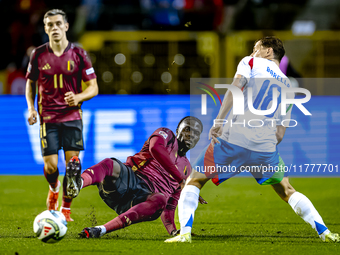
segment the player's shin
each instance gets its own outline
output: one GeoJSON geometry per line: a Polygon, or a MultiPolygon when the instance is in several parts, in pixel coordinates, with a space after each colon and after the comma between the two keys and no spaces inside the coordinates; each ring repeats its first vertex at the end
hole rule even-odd
{"type": "Polygon", "coordinates": [[[179,218],[181,229],[180,234],[182,235],[187,233],[191,233],[191,231],[193,223],[195,210],[197,209],[200,190],[200,189],[193,185],[186,185],[182,191],[181,194],[178,204],[178,210],[179,218]]]}
{"type": "Polygon", "coordinates": [[[71,204],[73,199],[66,196],[65,195],[65,187],[63,184],[63,190],[62,205],[60,209],[60,211],[65,217],[67,222],[70,222],[75,221],[71,218],[70,213],[71,215],[71,204]]]}
{"type": "Polygon", "coordinates": [[[49,173],[44,167],[44,173],[45,177],[49,184],[49,190],[46,202],[47,208],[49,210],[58,210],[58,200],[59,194],[60,182],[58,179],[59,173],[58,168],[55,172],[51,173],[49,173]]]}
{"type": "Polygon", "coordinates": [[[325,240],[325,236],[330,233],[330,232],[323,221],[320,215],[311,202],[306,196],[298,192],[294,192],[289,199],[288,203],[296,213],[297,214],[306,222],[310,224],[314,230],[316,230],[318,234],[323,241],[325,240]]]}
{"type": "Polygon", "coordinates": [[[59,190],[58,180],[59,172],[58,167],[56,171],[52,173],[48,173],[45,168],[44,166],[44,175],[49,184],[52,191],[54,192],[58,192],[59,190]]]}

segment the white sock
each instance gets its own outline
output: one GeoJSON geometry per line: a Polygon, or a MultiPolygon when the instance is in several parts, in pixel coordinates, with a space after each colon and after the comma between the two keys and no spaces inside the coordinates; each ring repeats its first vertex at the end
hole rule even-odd
{"type": "Polygon", "coordinates": [[[309,199],[304,195],[298,192],[294,192],[289,199],[288,203],[292,208],[303,220],[311,225],[313,229],[317,231],[320,238],[323,240],[325,239],[325,235],[329,233],[330,232],[328,229],[325,225],[321,217],[309,199]]]}
{"type": "Polygon", "coordinates": [[[59,189],[61,185],[60,181],[58,179],[58,184],[56,188],[54,189],[49,185],[50,190],[55,193],[59,192],[59,189]]]}
{"type": "Polygon", "coordinates": [[[104,236],[102,235],[106,234],[106,228],[102,225],[100,226],[95,226],[101,229],[101,231],[100,236],[104,236]]]}
{"type": "Polygon", "coordinates": [[[180,234],[183,235],[181,234],[191,233],[192,225],[193,223],[195,210],[197,209],[200,190],[200,189],[195,186],[191,185],[186,185],[182,191],[180,197],[178,204],[178,209],[179,219],[181,227],[180,234]]]}

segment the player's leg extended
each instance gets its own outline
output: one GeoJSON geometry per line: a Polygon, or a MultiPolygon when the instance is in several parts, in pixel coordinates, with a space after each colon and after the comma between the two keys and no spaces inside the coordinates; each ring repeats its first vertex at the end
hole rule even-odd
{"type": "Polygon", "coordinates": [[[167,202],[167,198],[161,193],[153,193],[147,197],[145,201],[135,205],[125,212],[121,214],[109,222],[101,226],[85,228],[79,235],[84,238],[97,238],[103,236],[104,234],[112,232],[126,227],[133,224],[146,221],[152,221],[158,219],[165,207],[167,202]]]}
{"type": "Polygon", "coordinates": [[[166,240],[164,241],[169,243],[176,242],[191,242],[191,231],[193,223],[194,215],[198,205],[199,195],[200,191],[209,179],[205,174],[197,172],[193,169],[192,173],[188,179],[185,186],[182,191],[178,204],[178,212],[181,229],[180,231],[180,235],[166,240]]]}
{"type": "Polygon", "coordinates": [[[49,184],[49,191],[46,203],[47,205],[48,210],[58,210],[58,199],[60,183],[58,179],[59,173],[57,165],[58,163],[58,155],[56,154],[52,154],[54,155],[43,156],[44,164],[44,173],[45,177],[49,184]]]}
{"type": "Polygon", "coordinates": [[[44,164],[44,174],[46,179],[50,185],[49,191],[47,199],[47,208],[50,210],[58,210],[58,199],[60,183],[58,180],[59,173],[58,166],[58,150],[60,149],[59,134],[59,125],[54,123],[42,123],[40,126],[40,138],[41,150],[43,158],[44,164]]]}
{"type": "Polygon", "coordinates": [[[77,184],[81,184],[80,173],[81,175],[81,166],[80,161],[78,157],[79,155],[79,151],[66,151],[65,154],[66,168],[65,175],[63,181],[63,191],[62,206],[60,210],[64,215],[66,219],[69,222],[74,220],[70,217],[71,211],[71,205],[73,197],[74,196],[69,196],[67,190],[71,190],[75,193],[80,191],[77,188],[77,184]]]}
{"type": "Polygon", "coordinates": [[[121,167],[119,163],[117,161],[110,158],[106,158],[100,162],[84,171],[81,176],[83,183],[82,188],[103,182],[106,176],[111,176],[115,179],[118,179],[121,171],[121,167]]]}
{"type": "Polygon", "coordinates": [[[64,179],[63,184],[64,192],[64,196],[65,204],[63,201],[63,207],[70,208],[71,201],[78,195],[81,189],[86,187],[90,185],[96,184],[102,182],[106,176],[113,176],[114,178],[118,178],[120,173],[120,165],[115,161],[109,158],[105,159],[97,164],[87,169],[81,174],[81,170],[80,161],[77,156],[73,156],[70,160],[67,165],[64,179]]]}
{"type": "Polygon", "coordinates": [[[70,217],[70,208],[72,199],[78,195],[80,188],[77,186],[81,186],[81,165],[78,157],[79,155],[79,151],[84,150],[83,144],[82,131],[82,120],[74,120],[60,123],[60,129],[61,133],[60,137],[61,143],[65,153],[66,167],[65,176],[63,182],[63,203],[61,211],[65,216],[67,221],[73,221],[70,217]]]}
{"type": "Polygon", "coordinates": [[[288,177],[284,177],[281,182],[277,184],[273,184],[272,186],[276,192],[283,200],[289,204],[292,208],[303,220],[311,225],[314,230],[316,230],[319,236],[323,241],[328,242],[340,242],[339,235],[335,233],[331,233],[326,226],[322,218],[309,199],[303,194],[296,191],[289,182],[288,177]]]}

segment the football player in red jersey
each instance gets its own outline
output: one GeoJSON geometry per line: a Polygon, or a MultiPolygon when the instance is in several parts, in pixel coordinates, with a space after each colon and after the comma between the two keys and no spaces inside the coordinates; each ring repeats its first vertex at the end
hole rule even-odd
{"type": "MultiPolygon", "coordinates": [[[[67,166],[65,182],[70,183],[66,192],[70,196],[76,197],[81,189],[91,185],[97,185],[101,197],[108,206],[117,212],[118,216],[109,222],[101,226],[85,228],[80,234],[81,237],[88,238],[97,238],[105,234],[125,227],[135,223],[156,220],[160,215],[163,223],[169,234],[173,235],[177,233],[174,218],[175,211],[182,187],[186,179],[191,174],[191,166],[189,161],[186,156],[186,152],[194,147],[199,140],[203,127],[201,121],[195,117],[187,116],[180,121],[176,131],[176,135],[170,130],[166,128],[159,128],[155,130],[144,144],[142,150],[133,156],[128,157],[125,164],[114,158],[108,158],[85,170],[82,174],[79,165],[79,160],[75,157],[71,159],[67,166]]],[[[206,203],[201,197],[200,203],[206,203]]]]}
{"type": "MultiPolygon", "coordinates": [[[[81,106],[82,102],[90,99],[98,94],[98,87],[95,73],[88,55],[85,50],[76,46],[68,41],[66,36],[69,26],[65,12],[56,8],[47,12],[44,16],[45,31],[49,38],[49,42],[38,47],[32,52],[26,75],[27,80],[26,87],[26,98],[29,114],[28,121],[31,126],[37,122],[37,116],[39,111],[41,149],[44,162],[44,174],[49,184],[49,191],[47,199],[47,208],[50,210],[58,210],[58,198],[60,183],[58,180],[59,173],[57,165],[58,163],[58,149],[64,148],[66,163],[74,156],[78,156],[80,151],[84,149],[83,145],[82,128],[82,117],[81,106]],[[38,110],[35,109],[34,104],[36,93],[36,85],[38,88],[38,110]],[[87,85],[86,89],[82,90],[82,81],[87,85]]],[[[63,200],[61,211],[65,216],[68,221],[73,221],[70,216],[70,204],[72,199],[63,196],[63,200]]],[[[64,183],[64,191],[66,187],[64,183]]]]}

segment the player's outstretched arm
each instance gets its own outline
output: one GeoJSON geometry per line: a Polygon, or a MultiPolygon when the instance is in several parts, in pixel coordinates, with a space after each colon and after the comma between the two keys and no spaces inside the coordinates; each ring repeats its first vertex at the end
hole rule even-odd
{"type": "Polygon", "coordinates": [[[71,91],[65,93],[65,102],[70,106],[76,106],[81,102],[86,101],[92,98],[97,95],[98,95],[98,87],[97,80],[95,79],[93,79],[86,82],[85,83],[87,87],[83,92],[76,94],[75,94],[71,91]]]}
{"type": "Polygon", "coordinates": [[[37,112],[34,107],[34,102],[36,94],[36,82],[33,81],[29,79],[27,79],[26,85],[26,89],[25,94],[28,107],[29,114],[28,119],[29,125],[32,125],[36,123],[37,121],[37,112]]]}
{"type": "Polygon", "coordinates": [[[150,143],[149,150],[153,158],[157,160],[168,173],[179,183],[181,183],[184,179],[182,175],[178,170],[176,166],[172,161],[168,152],[165,146],[165,139],[162,137],[158,136],[154,136],[150,139],[150,143]]]}
{"type": "Polygon", "coordinates": [[[169,199],[168,198],[167,204],[161,215],[161,219],[166,230],[167,230],[168,234],[173,236],[177,235],[177,231],[174,218],[175,214],[175,212],[178,202],[179,197],[180,197],[181,190],[179,187],[172,195],[169,199]]]}
{"type": "MultiPolygon", "coordinates": [[[[224,120],[231,109],[233,105],[233,98],[232,94],[230,90],[228,90],[225,95],[220,109],[218,114],[216,118],[216,120],[224,120]]],[[[220,124],[214,123],[214,126],[210,129],[209,134],[209,140],[213,140],[211,142],[214,144],[219,142],[216,138],[220,136],[222,132],[223,124],[220,124]]],[[[232,84],[240,89],[242,89],[247,83],[247,79],[243,76],[244,75],[236,74],[232,84]]]]}
{"type": "Polygon", "coordinates": [[[276,136],[277,140],[277,144],[278,144],[282,141],[285,134],[286,128],[286,127],[279,125],[278,127],[277,125],[276,136]]]}

